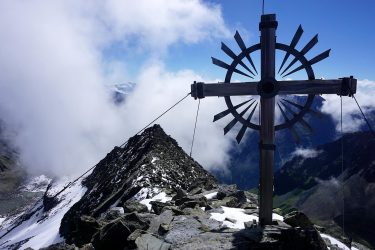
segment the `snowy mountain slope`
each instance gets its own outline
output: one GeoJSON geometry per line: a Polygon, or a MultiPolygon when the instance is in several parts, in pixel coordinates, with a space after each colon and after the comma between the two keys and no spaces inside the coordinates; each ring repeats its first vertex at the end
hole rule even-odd
{"type": "MultiPolygon", "coordinates": [[[[78,181],[64,192],[57,196],[59,203],[49,211],[44,211],[43,200],[39,200],[29,212],[20,217],[6,219],[0,227],[0,249],[23,249],[30,247],[37,249],[65,240],[59,235],[59,230],[60,222],[62,218],[72,205],[79,201],[87,189],[80,184],[78,181]],[[22,223],[3,237],[2,236],[16,224],[20,221],[22,223]]],[[[55,182],[47,194],[51,196],[55,193],[60,190],[68,183],[66,179],[55,182]]]]}

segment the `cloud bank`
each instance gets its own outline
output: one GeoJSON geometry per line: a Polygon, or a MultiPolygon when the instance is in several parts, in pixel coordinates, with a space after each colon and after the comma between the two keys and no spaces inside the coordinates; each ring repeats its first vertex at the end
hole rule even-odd
{"type": "MultiPolygon", "coordinates": [[[[113,146],[119,145],[152,118],[188,92],[189,84],[201,78],[192,71],[168,72],[161,61],[170,46],[176,43],[197,43],[207,39],[227,36],[228,30],[221,15],[220,6],[196,0],[187,1],[148,0],[130,1],[111,0],[105,1],[0,1],[0,31],[2,38],[0,49],[0,114],[9,131],[15,132],[14,143],[20,149],[21,159],[31,173],[44,173],[56,175],[80,173],[101,159],[113,146]],[[128,73],[127,68],[131,63],[126,59],[145,54],[150,55],[151,61],[141,62],[142,67],[141,74],[134,79],[139,84],[125,107],[117,107],[112,103],[110,94],[105,86],[116,81],[127,81],[128,73]]],[[[222,136],[221,130],[209,120],[203,119],[198,122],[198,137],[195,148],[197,159],[208,168],[224,166],[226,159],[225,153],[229,147],[229,140],[222,136]]],[[[162,126],[188,151],[191,138],[196,102],[190,100],[163,121],[162,126]]],[[[211,100],[202,105],[202,112],[211,115],[220,105],[216,106],[217,100],[211,100]]]]}
{"type": "MultiPolygon", "coordinates": [[[[362,125],[366,124],[356,104],[354,99],[350,97],[342,97],[343,109],[343,132],[354,132],[359,130],[362,125]]],[[[375,110],[375,100],[374,96],[375,92],[375,81],[365,79],[357,81],[357,92],[355,95],[365,114],[369,114],[369,112],[375,110]]],[[[340,126],[341,116],[340,97],[336,95],[323,95],[324,100],[321,110],[323,112],[331,115],[336,123],[336,130],[340,132],[341,128],[340,126]]]]}

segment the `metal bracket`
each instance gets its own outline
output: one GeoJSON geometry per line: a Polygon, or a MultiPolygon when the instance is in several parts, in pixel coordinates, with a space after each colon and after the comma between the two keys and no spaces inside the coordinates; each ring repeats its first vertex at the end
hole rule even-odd
{"type": "Polygon", "coordinates": [[[201,99],[205,97],[204,94],[204,83],[202,82],[198,82],[194,81],[194,82],[191,86],[191,96],[195,98],[193,99],[197,99],[197,98],[201,99]]]}
{"type": "Polygon", "coordinates": [[[275,151],[276,147],[276,145],[274,144],[265,144],[261,142],[259,142],[259,148],[262,150],[271,150],[275,151]]]}
{"type": "Polygon", "coordinates": [[[353,78],[353,76],[348,77],[340,78],[341,80],[342,78],[342,86],[340,96],[347,96],[351,97],[356,93],[357,85],[357,79],[353,78]]]}

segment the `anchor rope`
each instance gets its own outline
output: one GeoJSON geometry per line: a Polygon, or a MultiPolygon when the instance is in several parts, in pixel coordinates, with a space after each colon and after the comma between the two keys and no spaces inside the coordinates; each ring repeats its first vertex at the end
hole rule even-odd
{"type": "MultiPolygon", "coordinates": [[[[191,93],[190,91],[189,93],[179,100],[150,122],[133,136],[137,135],[142,132],[163,116],[175,107],[188,97],[191,93]]],[[[30,215],[30,213],[33,214],[35,213],[44,207],[44,205],[42,204],[33,211],[30,210],[26,213],[25,213],[20,217],[18,222],[11,228],[7,230],[4,234],[0,236],[0,240],[16,228],[21,225],[24,220],[22,217],[25,215],[30,215]]],[[[59,191],[51,197],[51,199],[55,199],[56,197],[74,184],[80,179],[97,166],[97,164],[95,164],[78,177],[66,185],[59,191]]],[[[129,139],[119,146],[122,147],[128,143],[129,139]]],[[[36,204],[43,200],[43,196],[34,203],[36,204]]],[[[4,244],[0,244],[0,246],[2,245],[4,244]]]]}
{"type": "Polygon", "coordinates": [[[367,125],[373,136],[375,136],[375,133],[368,120],[362,109],[357,100],[354,94],[352,94],[353,97],[363,117],[367,125]]]}
{"type": "Polygon", "coordinates": [[[195,119],[195,123],[194,128],[192,140],[190,152],[190,158],[192,155],[192,153],[194,142],[196,131],[198,117],[199,113],[200,105],[200,99],[198,99],[198,105],[195,119]]]}

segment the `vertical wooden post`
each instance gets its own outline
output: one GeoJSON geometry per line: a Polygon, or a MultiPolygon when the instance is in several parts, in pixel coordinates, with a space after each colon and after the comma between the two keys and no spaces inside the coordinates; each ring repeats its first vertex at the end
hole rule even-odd
{"type": "MultiPolygon", "coordinates": [[[[260,189],[259,220],[261,225],[268,225],[272,223],[272,214],[273,204],[272,200],[273,192],[273,175],[274,153],[275,147],[274,143],[275,135],[274,125],[275,107],[275,97],[267,97],[261,96],[260,101],[261,105],[260,120],[261,125],[260,134],[260,189]]],[[[262,15],[259,27],[261,34],[260,43],[261,41],[261,76],[260,87],[264,93],[271,92],[273,91],[275,75],[275,49],[276,37],[275,35],[277,26],[276,15],[274,14],[267,15],[262,15]]]]}

